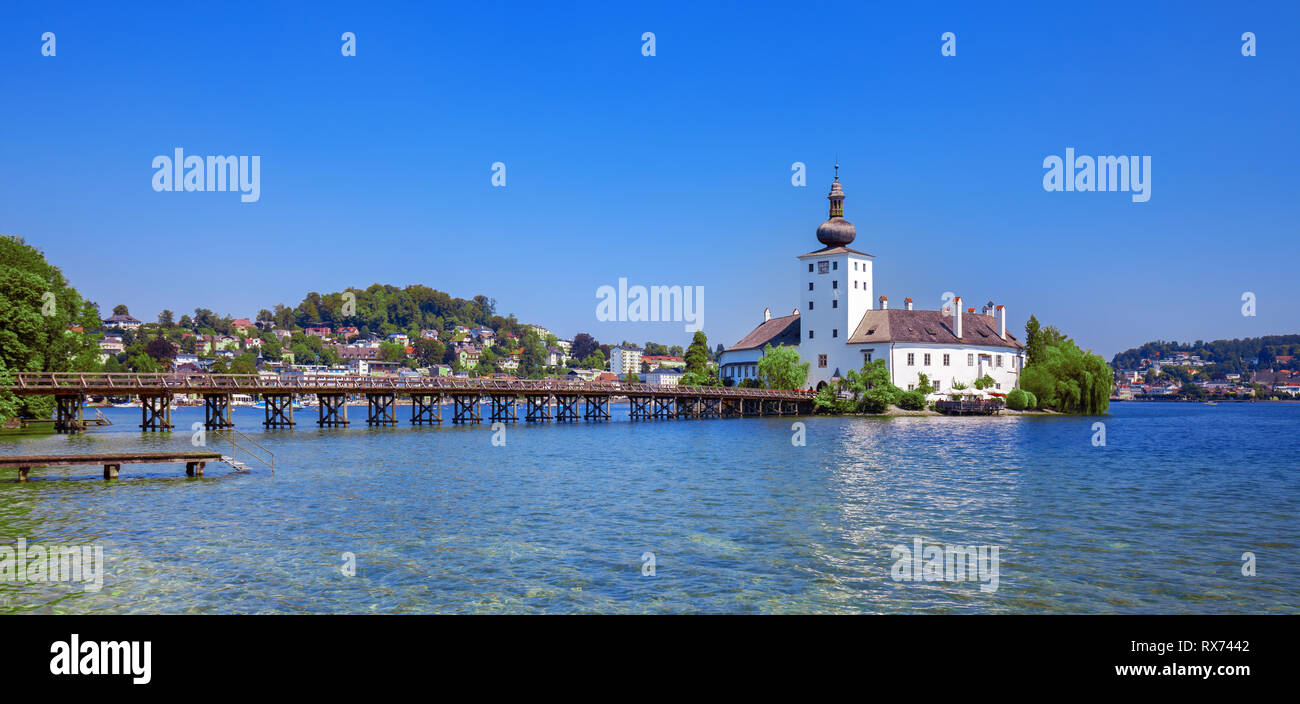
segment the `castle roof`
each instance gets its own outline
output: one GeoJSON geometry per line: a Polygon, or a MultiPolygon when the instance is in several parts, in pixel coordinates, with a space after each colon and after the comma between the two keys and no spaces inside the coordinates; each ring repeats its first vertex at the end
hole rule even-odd
{"type": "Polygon", "coordinates": [[[935,310],[923,310],[889,309],[867,311],[848,340],[848,344],[903,342],[910,343],[957,344],[1002,347],[1017,350],[1025,348],[1009,331],[1005,340],[1000,337],[998,319],[993,316],[964,312],[962,321],[963,337],[959,338],[955,334],[952,315],[935,310]]]}
{"type": "Polygon", "coordinates": [[[797,313],[791,315],[772,318],[762,323],[744,338],[734,345],[730,347],[725,351],[738,351],[752,349],[762,349],[766,344],[797,346],[800,341],[800,317],[797,313]]]}

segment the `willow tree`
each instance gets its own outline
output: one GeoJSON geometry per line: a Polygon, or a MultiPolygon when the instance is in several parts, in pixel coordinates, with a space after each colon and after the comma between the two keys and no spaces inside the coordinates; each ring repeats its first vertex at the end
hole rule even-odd
{"type": "Polygon", "coordinates": [[[802,388],[809,372],[810,363],[803,362],[797,350],[793,347],[781,345],[774,348],[770,343],[765,346],[763,355],[757,362],[758,379],[769,389],[796,390],[802,388]]]}
{"type": "Polygon", "coordinates": [[[1035,327],[1027,326],[1027,345],[1035,352],[1020,377],[1020,387],[1036,396],[1039,407],[1052,409],[1060,412],[1093,415],[1107,413],[1114,374],[1102,357],[1081,349],[1067,336],[1050,326],[1039,329],[1036,320],[1031,319],[1035,327]]]}

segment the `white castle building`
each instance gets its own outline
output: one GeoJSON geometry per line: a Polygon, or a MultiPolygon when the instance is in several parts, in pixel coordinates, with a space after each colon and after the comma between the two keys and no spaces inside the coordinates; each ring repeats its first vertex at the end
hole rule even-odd
{"type": "Polygon", "coordinates": [[[749,334],[721,354],[718,371],[725,384],[757,377],[757,365],[766,344],[795,346],[810,368],[807,386],[813,390],[874,359],[884,359],[895,385],[906,390],[916,387],[923,372],[939,393],[948,393],[956,382],[971,388],[974,381],[987,374],[996,382],[991,391],[1006,392],[1016,387],[1024,362],[1024,346],[1006,330],[1006,307],[989,302],[977,315],[974,308],[964,309],[960,296],[942,310],[915,310],[909,297],[902,308],[890,309],[885,295],[873,300],[873,256],[848,247],[856,237],[856,228],[842,217],[844,196],[837,173],[829,195],[831,217],[816,230],[822,248],[798,256],[800,280],[797,301],[807,307],[794,309],[793,314],[775,318],[764,308],[762,322],[749,334]]]}

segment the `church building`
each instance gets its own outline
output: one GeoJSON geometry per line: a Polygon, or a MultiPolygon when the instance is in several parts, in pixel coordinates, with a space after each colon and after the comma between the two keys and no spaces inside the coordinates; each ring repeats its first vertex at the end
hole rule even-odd
{"type": "Polygon", "coordinates": [[[816,235],[822,247],[797,257],[799,277],[798,305],[790,315],[775,317],[765,308],[762,321],[753,331],[721,354],[718,371],[724,383],[733,384],[757,377],[757,364],[767,344],[795,346],[805,362],[811,363],[806,387],[816,389],[874,359],[884,359],[895,385],[905,390],[915,388],[924,372],[938,393],[949,393],[956,382],[973,389],[973,381],[987,374],[996,382],[989,390],[1004,393],[1016,387],[1024,362],[1024,346],[1006,330],[1006,307],[990,302],[977,313],[974,308],[964,308],[959,296],[941,310],[917,310],[909,297],[901,308],[890,308],[885,295],[873,300],[873,269],[875,257],[851,247],[857,229],[843,217],[844,192],[838,178],[838,167],[829,195],[829,219],[817,228],[816,235]]]}

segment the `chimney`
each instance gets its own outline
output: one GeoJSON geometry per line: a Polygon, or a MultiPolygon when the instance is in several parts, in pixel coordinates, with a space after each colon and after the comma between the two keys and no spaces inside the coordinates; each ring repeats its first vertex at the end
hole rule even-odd
{"type": "Polygon", "coordinates": [[[1002,340],[1006,340],[1006,311],[1004,305],[997,305],[996,308],[998,316],[1000,320],[1000,336],[1002,340]]]}
{"type": "Polygon", "coordinates": [[[799,309],[797,307],[793,309],[792,314],[796,316],[800,315],[799,309]]]}
{"type": "Polygon", "coordinates": [[[909,297],[905,299],[905,310],[913,310],[913,300],[909,297]]]}
{"type": "Polygon", "coordinates": [[[765,323],[771,319],[771,313],[770,308],[765,308],[763,312],[763,317],[765,323]]]}
{"type": "Polygon", "coordinates": [[[962,322],[962,317],[961,296],[955,296],[953,300],[954,320],[954,328],[956,337],[960,339],[963,337],[962,322]]]}
{"type": "Polygon", "coordinates": [[[887,302],[887,297],[882,295],[879,298],[880,307],[879,305],[879,310],[887,310],[888,303],[887,302]]]}

